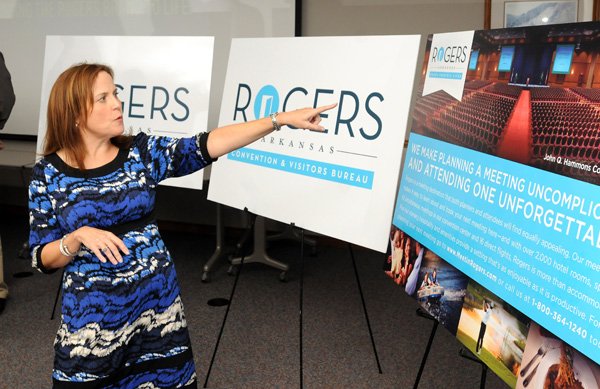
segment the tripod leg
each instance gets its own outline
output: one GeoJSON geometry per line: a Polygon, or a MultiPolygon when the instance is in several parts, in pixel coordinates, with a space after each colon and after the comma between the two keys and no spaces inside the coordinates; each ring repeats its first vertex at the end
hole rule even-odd
{"type": "Polygon", "coordinates": [[[482,368],[480,384],[480,389],[485,389],[485,388],[487,373],[488,368],[486,364],[482,363],[482,368]]]}
{"type": "Polygon", "coordinates": [[[57,290],[53,307],[51,315],[50,320],[53,320],[58,301],[62,286],[64,275],[64,268],[60,279],[60,281],[57,290]]]}
{"type": "Polygon", "coordinates": [[[370,323],[369,317],[366,306],[363,292],[354,255],[351,244],[349,242],[348,246],[352,262],[356,280],[360,296],[364,314],[368,330],[370,337],[373,350],[379,374],[382,374],[382,370],[378,355],[372,330],[370,323]]]}
{"type": "Polygon", "coordinates": [[[434,318],[426,312],[420,308],[416,310],[418,315],[429,319],[434,322],[426,348],[419,369],[413,388],[413,389],[417,389],[428,357],[437,329],[439,322],[434,318]]]}
{"type": "Polygon", "coordinates": [[[483,361],[474,355],[473,354],[470,350],[464,348],[460,348],[462,349],[459,349],[459,355],[464,358],[468,359],[476,363],[481,364],[482,367],[480,383],[480,389],[485,389],[488,367],[483,361]]]}

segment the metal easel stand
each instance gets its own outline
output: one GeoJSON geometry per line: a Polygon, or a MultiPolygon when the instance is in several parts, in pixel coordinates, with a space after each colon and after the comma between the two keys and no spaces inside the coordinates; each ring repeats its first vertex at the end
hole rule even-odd
{"type": "Polygon", "coordinates": [[[65,271],[63,267],[62,272],[55,297],[55,299],[52,310],[50,320],[54,320],[55,313],[57,306],[59,298],[62,289],[62,285],[65,275],[65,271]]]}
{"type": "Polygon", "coordinates": [[[369,333],[374,355],[376,362],[379,374],[382,374],[382,370],[375,343],[373,334],[365,301],[363,292],[357,267],[354,254],[351,243],[348,243],[348,247],[349,251],[351,257],[357,285],[361,299],[362,307],[369,333]]]}
{"type": "Polygon", "coordinates": [[[439,323],[435,318],[420,307],[416,311],[417,315],[433,321],[434,323],[430,335],[419,369],[413,388],[413,389],[417,389],[425,366],[436,332],[438,327],[439,323]]]}
{"type": "Polygon", "coordinates": [[[471,351],[470,351],[466,349],[463,348],[459,349],[459,355],[464,358],[468,359],[481,365],[482,367],[480,383],[480,389],[485,389],[485,385],[486,381],[488,367],[483,361],[472,354],[471,351]]]}
{"type": "Polygon", "coordinates": [[[233,250],[225,248],[224,243],[224,228],[222,218],[222,205],[217,203],[216,220],[216,248],[213,254],[206,263],[203,268],[203,272],[201,280],[203,282],[209,282],[209,274],[215,264],[220,258],[225,256],[229,256],[233,254],[233,250]]]}
{"type": "MultiPolygon", "coordinates": [[[[300,388],[303,389],[304,388],[303,375],[304,375],[303,370],[303,295],[304,273],[304,246],[305,242],[304,231],[303,228],[300,232],[300,244],[301,242],[300,251],[300,271],[299,294],[299,358],[299,363],[300,367],[299,371],[300,377],[300,388]]],[[[293,222],[289,227],[294,228],[293,222]]]]}
{"type": "Polygon", "coordinates": [[[316,255],[317,249],[317,242],[313,239],[304,237],[304,230],[300,233],[293,223],[286,226],[286,227],[282,232],[268,236],[266,241],[290,240],[300,242],[311,247],[311,255],[316,255]]]}
{"type": "MultiPolygon", "coordinates": [[[[235,293],[236,289],[243,265],[245,261],[245,257],[242,255],[240,258],[239,270],[236,274],[230,294],[230,298],[227,301],[227,307],[225,312],[217,339],[213,351],[210,363],[206,375],[204,383],[203,388],[207,388],[210,376],[215,360],[226,323],[230,309],[235,293]]],[[[256,220],[255,215],[250,215],[250,223],[246,231],[250,231],[253,227],[256,220]]],[[[238,244],[238,248],[235,254],[239,256],[241,249],[241,244],[238,244]]],[[[247,207],[245,211],[247,214],[247,207]]]]}
{"type": "MultiPolygon", "coordinates": [[[[261,216],[257,216],[254,225],[254,246],[252,254],[244,258],[244,263],[261,263],[274,268],[278,269],[282,271],[279,277],[281,281],[285,282],[287,279],[287,273],[289,269],[288,265],[272,258],[266,253],[266,239],[265,218],[261,216]]],[[[233,267],[239,265],[241,262],[241,258],[235,258],[231,260],[231,265],[228,271],[228,274],[233,274],[233,267]]]]}

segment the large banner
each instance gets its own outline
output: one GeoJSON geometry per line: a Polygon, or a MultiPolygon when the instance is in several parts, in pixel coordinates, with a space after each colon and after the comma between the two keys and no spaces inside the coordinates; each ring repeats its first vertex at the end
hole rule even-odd
{"type": "Polygon", "coordinates": [[[598,388],[600,381],[600,227],[600,63],[600,22],[559,25],[445,34],[443,41],[430,36],[425,57],[423,85],[414,108],[411,134],[393,220],[386,272],[412,295],[511,386],[528,387],[598,388]],[[463,91],[457,98],[455,84],[449,89],[436,78],[427,78],[435,65],[451,69],[437,78],[461,79],[463,91]],[[532,332],[538,338],[530,343],[532,332]],[[533,332],[532,322],[539,324],[533,332]]]}
{"type": "Polygon", "coordinates": [[[384,252],[386,247],[385,232],[391,221],[394,197],[396,192],[419,44],[419,36],[382,36],[378,37],[277,38],[233,40],[220,115],[220,125],[249,121],[267,116],[273,112],[338,103],[336,108],[322,114],[326,132],[310,132],[286,127],[222,158],[213,165],[208,196],[211,200],[241,209],[247,207],[251,212],[384,252]]]}
{"type": "MultiPolygon", "coordinates": [[[[191,136],[199,132],[207,130],[207,126],[213,52],[213,37],[147,37],[113,36],[47,36],[46,41],[38,135],[38,153],[41,153],[46,127],[46,113],[49,93],[55,81],[62,72],[72,65],[83,62],[98,62],[111,66],[115,73],[114,81],[123,104],[123,116],[126,133],[135,134],[142,131],[152,135],[168,136],[177,138],[191,136]]],[[[201,189],[203,182],[203,171],[185,177],[168,179],[163,183],[172,186],[201,189]]]]}

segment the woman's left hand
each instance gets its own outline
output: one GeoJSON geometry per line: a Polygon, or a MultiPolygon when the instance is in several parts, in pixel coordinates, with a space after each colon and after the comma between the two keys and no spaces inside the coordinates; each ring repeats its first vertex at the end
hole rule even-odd
{"type": "Polygon", "coordinates": [[[337,103],[327,105],[314,108],[304,108],[278,114],[277,119],[280,125],[288,125],[297,128],[307,129],[313,131],[324,131],[325,129],[320,123],[322,119],[320,115],[323,112],[331,109],[337,106],[337,103]]]}

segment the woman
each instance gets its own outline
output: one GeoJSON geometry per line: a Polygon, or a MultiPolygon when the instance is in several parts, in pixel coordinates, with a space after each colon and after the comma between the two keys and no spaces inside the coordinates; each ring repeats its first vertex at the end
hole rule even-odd
{"type": "Polygon", "coordinates": [[[404,241],[404,232],[398,229],[396,229],[394,233],[391,248],[391,274],[396,280],[400,274],[401,266],[403,251],[401,247],[404,241]]]}
{"type": "Polygon", "coordinates": [[[153,215],[156,185],[166,178],[189,174],[206,166],[220,156],[254,141],[283,125],[320,131],[320,113],[336,105],[285,112],[251,122],[227,126],[184,139],[151,136],[141,133],[133,137],[123,135],[124,130],[121,104],[110,67],[97,64],[81,64],[69,68],[58,77],[49,96],[44,156],[34,167],[29,192],[30,221],[31,225],[30,240],[34,267],[45,273],[64,267],[62,319],[55,342],[54,388],[99,387],[196,387],[195,368],[178,285],[173,263],[158,231],[153,215]]]}
{"type": "MultiPolygon", "coordinates": [[[[415,249],[417,256],[414,262],[414,266],[410,272],[407,278],[405,289],[408,295],[412,295],[415,293],[419,274],[425,251],[425,247],[421,245],[419,241],[415,240],[415,249]]],[[[436,272],[434,268],[432,279],[436,277],[436,272]]],[[[426,273],[426,278],[428,278],[428,273],[426,273]]]]}
{"type": "Polygon", "coordinates": [[[397,285],[405,286],[409,275],[412,270],[412,260],[413,262],[412,253],[413,249],[412,248],[412,239],[408,234],[405,238],[404,246],[402,248],[403,252],[401,265],[400,266],[400,276],[397,281],[397,285]]]}

